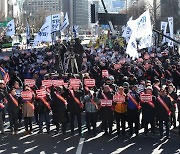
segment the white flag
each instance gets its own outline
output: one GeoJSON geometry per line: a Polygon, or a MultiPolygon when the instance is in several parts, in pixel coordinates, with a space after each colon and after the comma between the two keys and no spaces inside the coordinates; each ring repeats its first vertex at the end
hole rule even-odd
{"type": "MultiPolygon", "coordinates": [[[[123,32],[122,37],[126,38],[126,42],[128,42],[132,33],[132,32],[131,28],[127,25],[127,26],[123,28],[123,32]]],[[[132,17],[128,20],[128,21],[132,20],[132,17]]]]}
{"type": "Polygon", "coordinates": [[[7,23],[6,36],[10,36],[11,37],[13,35],[15,35],[15,23],[13,18],[12,20],[7,23]]]}
{"type": "MultiPolygon", "coordinates": [[[[167,35],[166,34],[167,28],[167,24],[169,23],[161,21],[161,31],[163,31],[163,34],[167,35]]],[[[167,38],[163,37],[162,43],[165,43],[166,39],[167,38]]]]}
{"type": "MultiPolygon", "coordinates": [[[[170,37],[173,38],[174,36],[174,28],[173,17],[168,17],[168,20],[170,32],[170,37]]],[[[168,46],[173,46],[173,42],[174,41],[170,40],[169,39],[168,46]]]]}
{"type": "Polygon", "coordinates": [[[137,50],[138,46],[137,47],[136,36],[135,38],[134,34],[132,34],[129,41],[127,46],[126,53],[130,55],[129,56],[133,58],[133,59],[138,58],[138,54],[137,50]]]}
{"type": "Polygon", "coordinates": [[[136,58],[138,57],[137,47],[139,49],[141,49],[153,46],[152,45],[152,27],[151,23],[149,10],[148,10],[142,14],[138,19],[134,20],[132,20],[128,21],[128,25],[132,31],[131,37],[128,43],[127,49],[126,51],[131,57],[136,58]],[[138,42],[138,46],[137,44],[138,42]]]}
{"type": "Polygon", "coordinates": [[[68,15],[66,12],[63,22],[63,23],[60,29],[61,33],[62,32],[66,29],[69,24],[69,20],[68,15]]]}
{"type": "Polygon", "coordinates": [[[53,14],[55,15],[51,15],[47,17],[46,16],[46,21],[50,22],[48,21],[50,21],[51,25],[51,31],[52,33],[60,30],[60,14],[53,14]]]}
{"type": "Polygon", "coordinates": [[[138,19],[134,20],[132,20],[128,21],[128,25],[131,29],[133,33],[134,33],[136,38],[140,38],[149,36],[151,34],[152,36],[152,28],[150,16],[149,10],[148,10],[141,15],[140,16],[138,19]]]}
{"type": "Polygon", "coordinates": [[[50,27],[51,24],[49,20],[47,21],[46,21],[39,31],[34,41],[33,47],[35,47],[38,43],[43,42],[51,42],[52,41],[51,32],[51,25],[50,27]]]}

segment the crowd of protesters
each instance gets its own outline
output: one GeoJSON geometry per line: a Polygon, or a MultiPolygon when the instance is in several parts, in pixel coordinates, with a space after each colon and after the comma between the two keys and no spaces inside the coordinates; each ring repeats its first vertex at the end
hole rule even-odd
{"type": "Polygon", "coordinates": [[[73,46],[77,57],[78,69],[79,73],[58,74],[58,68],[56,64],[56,59],[54,55],[54,49],[61,53],[62,63],[66,57],[62,49],[54,47],[43,49],[35,49],[31,51],[20,51],[15,53],[6,60],[2,60],[0,64],[1,68],[0,97],[0,130],[3,135],[4,127],[5,115],[9,114],[10,132],[17,135],[19,123],[24,119],[25,134],[33,133],[33,129],[32,124],[34,120],[39,127],[39,133],[43,133],[43,121],[45,121],[47,133],[51,133],[50,123],[54,124],[58,133],[61,127],[62,134],[65,134],[70,123],[71,136],[74,134],[74,127],[75,117],[77,118],[79,135],[82,135],[82,118],[81,116],[82,112],[86,112],[86,126],[88,130],[88,134],[96,135],[99,131],[103,131],[107,134],[111,135],[113,131],[113,124],[116,125],[117,135],[127,135],[127,131],[130,136],[134,134],[138,135],[141,128],[144,128],[144,136],[149,135],[149,123],[152,135],[159,134],[162,138],[164,133],[163,124],[166,128],[165,136],[170,139],[170,126],[174,129],[178,126],[180,136],[180,127],[176,121],[180,121],[180,114],[176,117],[176,111],[180,110],[180,98],[177,91],[180,86],[179,78],[180,76],[180,57],[177,48],[152,47],[151,51],[139,50],[139,58],[133,59],[125,53],[126,48],[113,44],[111,49],[107,44],[103,49],[100,45],[98,48],[91,47],[73,46]],[[52,85],[48,86],[42,84],[43,80],[62,80],[66,84],[59,86],[52,85]],[[89,87],[84,83],[85,79],[95,79],[95,85],[89,87]],[[36,84],[32,86],[24,83],[24,79],[34,79],[36,84]],[[22,98],[22,93],[27,91],[33,95],[29,99],[22,98]],[[81,82],[75,85],[71,85],[70,79],[79,79],[81,82]],[[37,97],[37,90],[45,90],[45,94],[41,91],[43,97],[37,97]],[[97,130],[97,121],[101,121],[101,130],[97,130]],[[7,72],[10,77],[7,83],[4,78],[7,72]],[[143,95],[149,99],[143,100],[143,95]],[[142,119],[139,118],[142,113],[142,119]],[[126,131],[128,125],[129,130],[126,131]]]}

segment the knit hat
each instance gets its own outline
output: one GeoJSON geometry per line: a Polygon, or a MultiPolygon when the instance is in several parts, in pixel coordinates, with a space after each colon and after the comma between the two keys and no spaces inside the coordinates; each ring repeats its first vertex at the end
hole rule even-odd
{"type": "Polygon", "coordinates": [[[128,82],[124,82],[123,85],[123,87],[125,87],[129,88],[129,83],[128,82]]]}

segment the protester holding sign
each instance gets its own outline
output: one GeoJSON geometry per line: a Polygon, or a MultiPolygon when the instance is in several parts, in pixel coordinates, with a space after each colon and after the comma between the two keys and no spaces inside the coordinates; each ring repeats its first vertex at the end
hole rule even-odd
{"type": "Polygon", "coordinates": [[[139,97],[136,89],[137,88],[136,85],[133,85],[130,90],[128,94],[127,112],[127,118],[128,124],[130,128],[129,133],[130,136],[132,136],[135,131],[136,136],[137,135],[139,134],[139,121],[140,109],[141,109],[139,97]],[[135,130],[133,133],[133,122],[135,125],[135,130]]]}
{"type": "Polygon", "coordinates": [[[88,90],[90,91],[86,91],[86,95],[84,96],[83,101],[85,105],[86,119],[86,124],[88,129],[88,133],[90,136],[91,132],[91,125],[93,128],[93,132],[92,132],[94,136],[95,136],[97,132],[96,127],[97,115],[98,107],[100,102],[98,98],[96,97],[96,93],[92,90],[88,90]]]}
{"type": "Polygon", "coordinates": [[[100,113],[100,118],[102,121],[102,127],[105,132],[105,134],[108,134],[108,132],[110,136],[112,132],[113,118],[113,105],[112,103],[113,99],[113,95],[111,91],[109,86],[108,85],[104,85],[103,90],[100,90],[98,96],[99,99],[101,99],[100,111],[99,115],[100,113]],[[109,133],[108,131],[109,128],[109,133]]]}
{"type": "Polygon", "coordinates": [[[66,126],[68,121],[67,112],[67,106],[68,104],[66,99],[66,95],[64,90],[62,86],[57,86],[59,87],[52,87],[51,90],[51,96],[52,100],[51,101],[51,105],[53,116],[53,118],[52,123],[56,125],[56,131],[59,132],[60,124],[62,124],[62,129],[61,129],[63,134],[67,133],[66,132],[66,126]]]}
{"type": "Polygon", "coordinates": [[[144,132],[146,137],[148,133],[148,124],[152,125],[151,126],[151,132],[154,136],[155,132],[155,115],[157,111],[156,110],[156,100],[154,96],[152,94],[152,86],[151,88],[150,86],[145,89],[145,93],[144,93],[140,95],[142,110],[143,120],[144,132]]]}
{"type": "Polygon", "coordinates": [[[21,92],[21,95],[23,107],[22,108],[24,120],[25,130],[25,135],[33,133],[32,132],[32,122],[34,115],[34,100],[33,95],[29,86],[27,85],[25,85],[24,89],[25,90],[21,92]],[[29,129],[28,130],[28,125],[31,128],[29,129]]]}
{"type": "Polygon", "coordinates": [[[51,109],[50,104],[50,96],[48,95],[46,90],[44,86],[42,86],[40,90],[36,90],[36,94],[37,94],[36,98],[36,102],[35,102],[37,107],[37,111],[39,116],[39,133],[42,133],[43,132],[42,128],[43,126],[43,122],[45,118],[46,125],[46,129],[48,134],[50,134],[50,116],[49,114],[51,109]]]}
{"type": "Polygon", "coordinates": [[[20,105],[20,103],[18,101],[18,97],[16,95],[16,90],[14,89],[12,89],[9,94],[7,98],[8,102],[7,106],[7,110],[9,114],[10,128],[11,133],[12,135],[15,134],[15,136],[18,132],[18,116],[20,105]]]}
{"type": "Polygon", "coordinates": [[[80,87],[75,84],[72,88],[72,90],[68,90],[68,108],[70,112],[70,121],[71,133],[73,136],[74,132],[74,125],[75,117],[77,117],[78,125],[78,131],[80,136],[82,135],[81,128],[82,123],[81,122],[81,113],[83,109],[83,103],[81,102],[83,95],[84,95],[82,90],[80,90],[80,87]]]}
{"type": "Polygon", "coordinates": [[[169,129],[170,131],[169,121],[172,110],[172,103],[170,99],[167,95],[166,89],[165,88],[161,88],[160,90],[160,94],[157,98],[157,110],[159,122],[160,137],[163,137],[163,123],[165,124],[166,130],[166,137],[169,138],[170,138],[170,134],[169,129]]]}

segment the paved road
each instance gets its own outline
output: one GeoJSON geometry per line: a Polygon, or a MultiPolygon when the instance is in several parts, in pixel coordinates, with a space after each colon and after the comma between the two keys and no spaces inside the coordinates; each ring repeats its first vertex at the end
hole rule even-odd
{"type": "MultiPolygon", "coordinates": [[[[38,125],[33,125],[34,131],[32,135],[24,135],[24,130],[22,127],[18,135],[10,135],[7,128],[5,135],[0,135],[0,153],[6,154],[13,153],[26,153],[39,154],[37,153],[45,154],[43,153],[49,154],[54,153],[62,154],[66,153],[73,154],[77,153],[78,154],[82,153],[83,154],[115,154],[119,153],[130,154],[134,153],[141,154],[146,154],[151,153],[155,154],[162,153],[169,154],[176,153],[180,153],[180,136],[178,136],[177,129],[171,130],[171,138],[172,139],[168,140],[164,138],[160,139],[158,134],[153,137],[149,137],[145,138],[141,130],[139,136],[135,137],[135,136],[131,137],[127,136],[116,136],[115,126],[114,129],[114,133],[110,136],[106,135],[102,132],[98,133],[94,138],[86,133],[87,129],[83,126],[84,133],[82,137],[78,136],[78,133],[71,137],[69,131],[64,135],[60,133],[55,133],[55,127],[51,126],[52,133],[49,135],[45,133],[41,134],[37,134],[38,130],[38,125]]],[[[98,126],[101,124],[98,122],[98,126]]],[[[84,120],[84,115],[83,118],[84,120]]],[[[7,125],[8,127],[8,122],[7,125]]]]}

